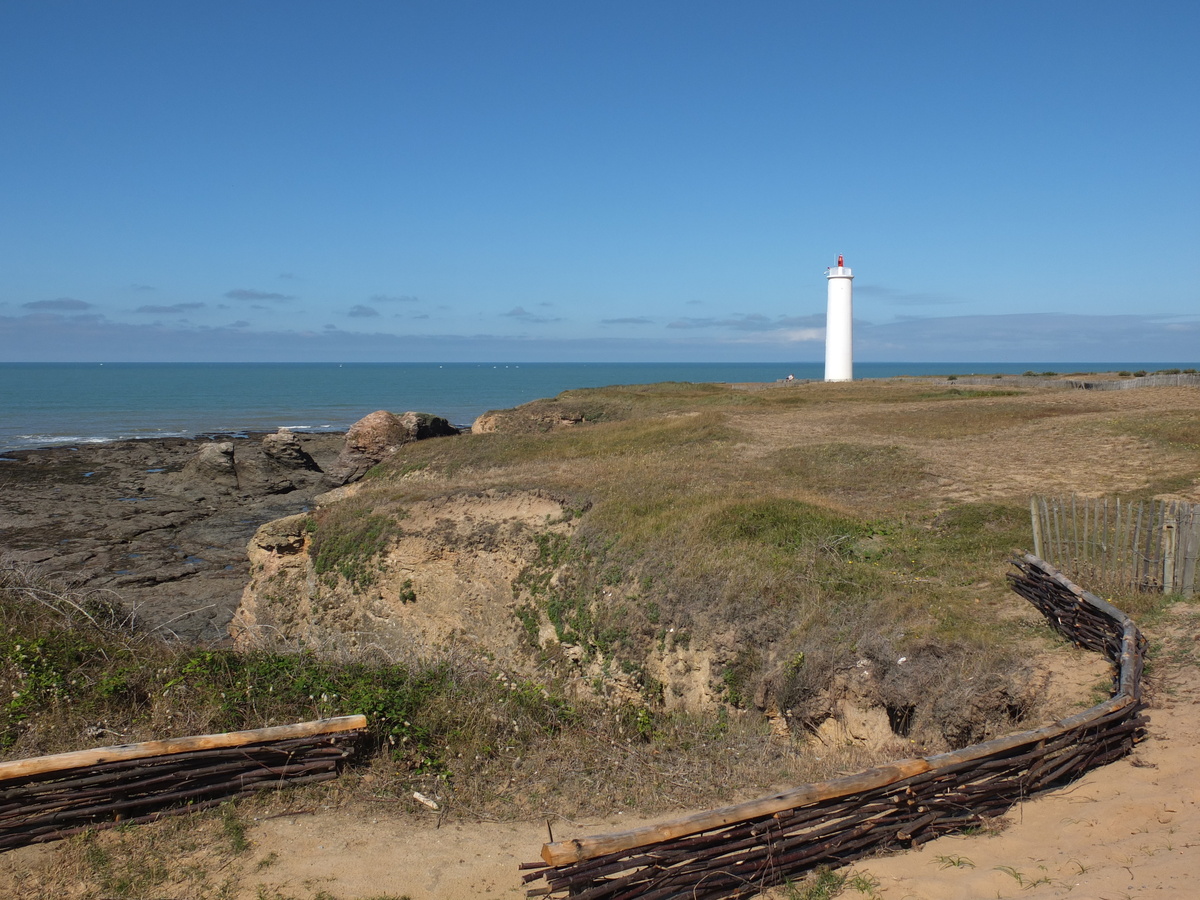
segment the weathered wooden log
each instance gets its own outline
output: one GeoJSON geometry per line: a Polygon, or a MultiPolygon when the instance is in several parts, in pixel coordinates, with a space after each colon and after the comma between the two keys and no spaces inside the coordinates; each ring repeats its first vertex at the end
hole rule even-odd
{"type": "Polygon", "coordinates": [[[229,748],[299,737],[364,730],[367,724],[365,716],[357,715],[318,720],[304,723],[235,732],[194,736],[113,746],[5,762],[0,762],[0,783],[17,778],[95,766],[107,762],[165,756],[197,750],[229,748]]]}

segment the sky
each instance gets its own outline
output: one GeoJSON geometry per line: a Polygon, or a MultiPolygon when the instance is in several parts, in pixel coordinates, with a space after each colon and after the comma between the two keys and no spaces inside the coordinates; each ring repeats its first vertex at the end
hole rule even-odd
{"type": "Polygon", "coordinates": [[[1085,0],[806,2],[415,0],[364,2],[0,0],[0,361],[818,361],[824,358],[825,270],[842,253],[853,272],[856,361],[1200,361],[1200,3],[1085,0]]]}

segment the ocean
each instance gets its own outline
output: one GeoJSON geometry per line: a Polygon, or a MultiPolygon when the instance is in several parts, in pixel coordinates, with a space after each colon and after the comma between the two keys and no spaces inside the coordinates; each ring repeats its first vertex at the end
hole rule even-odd
{"type": "MultiPolygon", "coordinates": [[[[773,382],[792,374],[798,379],[822,379],[823,363],[745,363],[301,363],[0,363],[0,451],[136,438],[272,431],[284,426],[299,431],[341,431],[376,409],[430,412],[463,427],[487,410],[507,408],[575,388],[665,382],[773,382]]],[[[1176,364],[1098,363],[855,363],[855,378],[882,378],[910,375],[1021,373],[1027,371],[1085,372],[1169,368],[1176,364]]]]}

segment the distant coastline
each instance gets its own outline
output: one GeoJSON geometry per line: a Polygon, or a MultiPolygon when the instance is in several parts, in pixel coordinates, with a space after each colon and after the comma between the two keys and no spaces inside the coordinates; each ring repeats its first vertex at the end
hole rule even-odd
{"type": "MultiPolygon", "coordinates": [[[[484,411],[511,407],[570,389],[668,381],[707,382],[774,382],[793,374],[797,380],[821,380],[823,363],[774,361],[742,363],[337,363],[0,363],[0,451],[144,438],[268,432],[284,426],[302,432],[341,431],[375,409],[428,411],[461,426],[468,426],[484,411]]],[[[1031,362],[867,363],[855,363],[855,378],[1042,373],[1085,373],[1196,368],[1198,363],[1059,363],[1031,362]]]]}

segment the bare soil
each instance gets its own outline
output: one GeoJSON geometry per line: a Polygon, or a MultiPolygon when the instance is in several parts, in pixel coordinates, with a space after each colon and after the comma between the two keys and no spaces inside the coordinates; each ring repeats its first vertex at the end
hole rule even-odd
{"type": "MultiPolygon", "coordinates": [[[[909,853],[859,862],[853,869],[862,888],[847,887],[844,896],[873,895],[893,900],[988,897],[1190,898],[1196,896],[1194,873],[1200,870],[1200,786],[1193,774],[1200,766],[1200,607],[1177,603],[1163,619],[1143,627],[1155,646],[1148,736],[1131,757],[1091,773],[1078,782],[1015,807],[996,834],[944,837],[909,853]]],[[[1097,494],[1148,489],[1175,471],[1194,465],[1195,449],[1117,434],[1108,423],[1115,418],[1148,420],[1197,407],[1193,388],[1152,388],[1107,393],[1053,392],[1027,398],[999,396],[941,403],[837,404],[772,414],[768,428],[760,416],[745,415],[748,455],[772,453],[798,444],[876,438],[881,446],[900,446],[919,456],[945,502],[1026,499],[1032,492],[1097,494]],[[996,423],[1012,414],[1006,428],[996,423]]],[[[249,849],[223,870],[229,898],[407,897],[411,900],[524,896],[517,864],[536,860],[547,835],[547,822],[504,823],[443,819],[439,810],[417,813],[394,803],[282,797],[246,808],[249,849]]],[[[0,897],[99,896],[93,884],[63,884],[61,845],[26,848],[0,856],[0,897]]],[[[1082,708],[1095,702],[1096,663],[1063,650],[1052,685],[1082,708]]],[[[626,814],[595,821],[549,823],[556,838],[630,828],[639,823],[626,814]]],[[[1168,495],[1200,502],[1200,483],[1174,484],[1168,495]]],[[[161,896],[189,897],[185,887],[161,896]]],[[[119,835],[105,839],[120,848],[119,835]]]]}
{"type": "MultiPolygon", "coordinates": [[[[906,853],[860,861],[850,869],[857,884],[872,885],[875,896],[895,900],[958,900],[962,898],[1143,897],[1183,900],[1195,897],[1194,873],[1200,869],[1200,789],[1193,774],[1200,766],[1200,670],[1195,663],[1200,643],[1200,607],[1178,603],[1147,635],[1165,651],[1155,664],[1148,735],[1131,757],[1095,771],[1067,787],[1014,807],[995,833],[943,837],[906,853]]],[[[269,798],[245,810],[249,850],[231,862],[226,858],[219,873],[229,900],[314,900],[388,897],[433,900],[479,897],[523,898],[519,863],[536,860],[549,829],[545,821],[504,823],[445,820],[433,809],[418,816],[387,802],[316,803],[294,796],[269,798]]],[[[0,898],[113,897],[96,891],[96,885],[62,878],[62,844],[22,848],[0,856],[0,898]]],[[[1064,647],[1056,664],[1068,680],[1056,680],[1061,689],[1076,692],[1080,704],[1090,703],[1098,672],[1089,657],[1064,647]]],[[[620,814],[589,822],[550,821],[554,838],[625,830],[650,820],[620,814]]],[[[192,897],[186,882],[162,888],[162,898],[192,897]]],[[[110,832],[99,835],[98,843],[121,853],[121,835],[110,832]]],[[[203,865],[202,847],[179,864],[203,865]]],[[[772,900],[790,900],[785,888],[765,895],[772,900]]],[[[871,896],[847,886],[843,897],[871,896]]]]}
{"type": "Polygon", "coordinates": [[[1200,868],[1200,788],[1194,775],[1200,765],[1200,674],[1192,655],[1200,635],[1200,611],[1194,605],[1176,604],[1162,625],[1149,631],[1149,637],[1183,648],[1170,662],[1162,661],[1153,679],[1147,738],[1130,757],[1092,772],[1071,785],[1015,807],[1007,818],[1008,826],[995,835],[945,836],[909,853],[859,863],[854,870],[878,881],[877,894],[890,900],[952,900],[969,897],[1078,898],[1194,898],[1197,894],[1195,874],[1200,868]]]}

